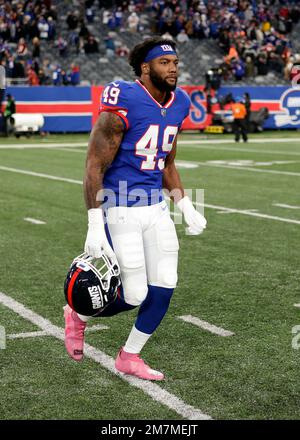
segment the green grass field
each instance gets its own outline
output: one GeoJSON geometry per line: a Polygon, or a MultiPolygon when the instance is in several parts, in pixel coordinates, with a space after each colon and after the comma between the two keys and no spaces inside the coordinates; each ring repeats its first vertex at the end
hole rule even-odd
{"type": "MultiPolygon", "coordinates": [[[[231,136],[180,135],[177,160],[194,162],[195,168],[179,168],[185,188],[203,188],[205,192],[205,215],[209,224],[203,235],[196,237],[185,236],[183,224],[177,226],[180,245],[179,281],[168,314],[143,351],[143,358],[166,375],[166,381],[158,384],[157,396],[166,391],[175,398],[215,419],[300,419],[299,351],[291,329],[300,324],[300,311],[294,304],[300,303],[300,246],[300,134],[278,132],[251,136],[248,144],[234,144],[231,136]],[[222,337],[177,318],[183,315],[191,315],[234,333],[234,336],[222,337]]],[[[62,310],[64,304],[63,283],[69,264],[82,250],[86,233],[86,215],[81,184],[84,168],[86,135],[54,135],[41,139],[0,139],[0,256],[0,292],[61,329],[64,324],[62,310]],[[28,217],[40,220],[47,224],[33,224],[23,219],[28,217]],[[35,144],[35,148],[14,148],[29,144],[35,144]],[[53,180],[50,176],[72,180],[53,180]],[[59,148],[46,146],[55,142],[59,148]]],[[[186,419],[183,413],[168,404],[168,398],[161,401],[110,371],[92,357],[86,357],[82,363],[76,363],[67,357],[62,340],[52,335],[21,334],[43,330],[40,326],[27,318],[13,302],[9,308],[0,295],[0,322],[6,335],[6,348],[0,349],[0,419],[186,419]]],[[[87,333],[86,342],[96,350],[114,358],[130,332],[136,311],[112,317],[95,320],[89,325],[102,324],[109,328],[87,333]]]]}

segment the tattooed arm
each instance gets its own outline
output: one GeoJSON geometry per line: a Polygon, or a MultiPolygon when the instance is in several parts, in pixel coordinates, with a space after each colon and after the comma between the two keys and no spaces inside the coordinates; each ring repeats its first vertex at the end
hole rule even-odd
{"type": "Polygon", "coordinates": [[[87,209],[95,208],[99,207],[100,202],[96,200],[98,192],[103,188],[103,178],[106,170],[113,160],[117,152],[123,136],[124,130],[124,126],[122,121],[119,116],[113,113],[106,112],[102,112],[99,117],[91,133],[88,150],[86,164],[86,170],[84,180],[84,195],[87,209]]]}
{"type": "Polygon", "coordinates": [[[123,137],[124,127],[123,123],[118,115],[103,111],[100,115],[91,133],[87,156],[85,177],[84,178],[84,195],[86,204],[88,211],[88,229],[87,236],[84,248],[85,252],[94,257],[99,258],[103,252],[109,257],[113,259],[114,253],[109,244],[105,233],[103,215],[101,207],[101,202],[97,201],[98,192],[102,190],[104,173],[113,160],[117,152],[123,137]]]}

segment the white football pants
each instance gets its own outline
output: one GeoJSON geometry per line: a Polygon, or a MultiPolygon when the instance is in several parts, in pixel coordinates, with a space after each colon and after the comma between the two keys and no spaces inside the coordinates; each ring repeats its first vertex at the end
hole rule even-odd
{"type": "Polygon", "coordinates": [[[112,207],[107,210],[107,222],[115,253],[119,263],[121,271],[121,277],[124,293],[124,298],[126,303],[137,306],[143,302],[147,295],[148,285],[169,288],[175,288],[177,281],[177,269],[179,245],[176,232],[175,226],[170,216],[169,210],[165,200],[160,203],[151,206],[133,207],[112,207]]]}

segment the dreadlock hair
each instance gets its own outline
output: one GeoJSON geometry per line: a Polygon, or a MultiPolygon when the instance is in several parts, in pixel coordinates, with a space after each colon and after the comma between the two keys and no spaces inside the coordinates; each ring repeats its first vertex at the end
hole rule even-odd
{"type": "Polygon", "coordinates": [[[164,44],[170,45],[176,52],[176,44],[173,40],[165,39],[158,37],[153,37],[147,39],[133,48],[129,55],[129,63],[132,68],[137,76],[140,77],[142,72],[141,69],[141,65],[144,61],[146,56],[151,49],[158,45],[166,45],[164,44]]]}

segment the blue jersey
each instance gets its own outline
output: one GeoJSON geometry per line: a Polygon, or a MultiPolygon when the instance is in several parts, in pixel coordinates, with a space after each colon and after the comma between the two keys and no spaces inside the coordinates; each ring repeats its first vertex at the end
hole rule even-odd
{"type": "Polygon", "coordinates": [[[163,105],[156,101],[140,81],[134,82],[117,81],[106,85],[102,93],[100,111],[108,111],[118,114],[123,121],[125,130],[122,141],[116,156],[104,176],[104,183],[105,193],[112,202],[109,204],[118,206],[149,205],[162,201],[162,181],[165,158],[170,153],[174,141],[183,121],[188,116],[190,105],[190,98],[182,89],[178,88],[171,92],[169,101],[163,105]],[[115,201],[113,201],[113,194],[115,194],[115,201]]]}

